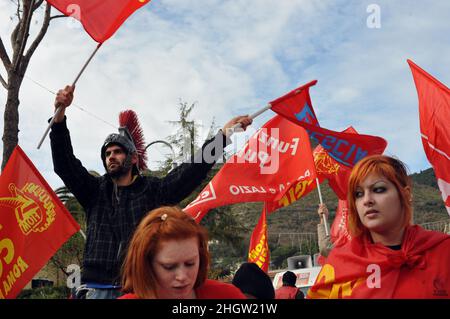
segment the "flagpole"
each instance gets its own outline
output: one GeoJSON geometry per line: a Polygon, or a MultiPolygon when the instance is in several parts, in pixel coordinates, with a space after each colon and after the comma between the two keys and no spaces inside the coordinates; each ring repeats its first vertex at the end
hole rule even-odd
{"type": "MultiPolygon", "coordinates": [[[[318,190],[320,204],[323,204],[323,201],[320,186],[319,180],[316,176],[317,191],[318,190]]],[[[328,226],[327,222],[327,218],[326,214],[323,214],[322,219],[323,217],[324,225],[326,236],[329,236],[328,226]]]]}
{"type": "MultiPolygon", "coordinates": [[[[272,107],[272,106],[270,103],[258,111],[254,113],[249,116],[252,120],[253,119],[266,111],[272,107]]],[[[233,133],[237,128],[241,127],[241,123],[236,123],[231,129],[233,133]]]]}
{"type": "MultiPolygon", "coordinates": [[[[61,107],[57,107],[57,108],[50,122],[41,139],[38,144],[37,149],[41,149],[40,148],[55,120],[56,116],[60,113],[62,109],[61,107]]],[[[73,83],[72,82],[72,87],[74,87],[77,82],[89,63],[97,52],[100,47],[101,47],[102,43],[99,43],[94,51],[90,56],[76,77],[73,83]]]]}

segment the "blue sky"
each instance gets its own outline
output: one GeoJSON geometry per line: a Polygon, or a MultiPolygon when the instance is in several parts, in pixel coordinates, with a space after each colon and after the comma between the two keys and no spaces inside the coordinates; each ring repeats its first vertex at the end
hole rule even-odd
{"type": "MultiPolygon", "coordinates": [[[[135,109],[141,119],[147,142],[162,139],[174,131],[167,121],[176,119],[178,101],[197,102],[193,117],[204,124],[204,135],[213,117],[220,126],[233,116],[254,112],[270,101],[311,80],[318,79],[318,84],[310,90],[314,109],[322,126],[334,130],[342,130],[351,125],[361,133],[382,136],[388,141],[387,154],[400,157],[414,173],[429,167],[420,140],[417,95],[406,59],[410,58],[448,86],[450,82],[450,44],[447,39],[450,32],[450,1],[385,0],[381,1],[243,0],[153,0],[150,4],[132,15],[112,38],[106,42],[83,75],[77,87],[75,104],[116,126],[118,113],[129,106],[135,109]],[[380,13],[380,28],[368,28],[367,18],[375,13],[366,11],[374,4],[380,13]]],[[[53,91],[71,82],[96,44],[77,24],[66,19],[58,19],[52,22],[48,33],[32,60],[27,75],[53,91]]],[[[20,144],[53,187],[61,186],[62,182],[52,171],[51,155],[48,138],[39,152],[36,146],[52,113],[53,96],[26,78],[21,91],[20,124],[20,144]]],[[[87,168],[103,172],[99,154],[100,147],[106,135],[114,131],[112,127],[75,107],[71,107],[67,112],[75,153],[87,168]]],[[[6,45],[14,22],[8,18],[14,14],[13,2],[0,0],[0,35],[6,45]]],[[[269,111],[256,119],[252,128],[257,129],[275,114],[269,111]]],[[[5,101],[5,91],[0,89],[0,101],[5,101]]],[[[159,157],[155,150],[148,153],[151,158],[159,157]]]]}

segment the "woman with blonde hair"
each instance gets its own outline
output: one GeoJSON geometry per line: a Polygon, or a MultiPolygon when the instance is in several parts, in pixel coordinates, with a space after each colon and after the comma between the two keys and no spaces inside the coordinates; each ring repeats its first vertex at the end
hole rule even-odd
{"type": "Polygon", "coordinates": [[[244,295],[233,285],[207,279],[207,275],[209,263],[209,254],[207,244],[207,234],[203,227],[197,224],[193,218],[183,212],[179,207],[161,207],[148,213],[143,219],[137,228],[132,238],[122,270],[122,289],[126,294],[119,299],[245,299],[244,295]]]}
{"type": "Polygon", "coordinates": [[[348,190],[349,228],[353,239],[348,242],[334,247],[317,277],[315,285],[308,291],[308,298],[450,298],[450,236],[443,233],[425,230],[417,225],[412,225],[412,195],[411,182],[404,164],[395,158],[382,155],[374,155],[363,159],[356,164],[349,177],[348,190]]]}

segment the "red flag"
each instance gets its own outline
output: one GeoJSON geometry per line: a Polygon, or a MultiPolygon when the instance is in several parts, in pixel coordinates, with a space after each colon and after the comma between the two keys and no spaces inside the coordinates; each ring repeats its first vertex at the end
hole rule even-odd
{"type": "MultiPolygon", "coordinates": [[[[316,170],[319,180],[328,179],[329,185],[340,200],[347,200],[347,186],[348,180],[351,170],[348,166],[343,165],[334,160],[322,146],[318,145],[313,152],[314,161],[315,161],[316,170]]],[[[348,133],[357,134],[357,131],[351,126],[343,132],[348,133]]]]}
{"type": "Polygon", "coordinates": [[[252,233],[250,240],[249,250],[248,257],[248,262],[256,263],[261,269],[267,273],[269,268],[270,260],[270,256],[268,242],[268,233],[266,216],[267,214],[267,208],[265,203],[260,218],[252,233]]]}
{"type": "Polygon", "coordinates": [[[16,146],[0,178],[0,205],[2,209],[0,215],[0,299],[7,298],[15,298],[23,288],[54,254],[64,242],[80,229],[78,225],[50,187],[19,146],[16,146]]]}
{"type": "Polygon", "coordinates": [[[314,174],[307,178],[303,178],[290,184],[290,186],[286,189],[283,187],[281,187],[280,195],[276,196],[278,197],[272,201],[264,202],[267,209],[267,213],[269,214],[283,207],[288,206],[307,195],[313,190],[317,187],[315,180],[316,173],[313,167],[310,171],[314,171],[314,174]]]}
{"type": "Polygon", "coordinates": [[[242,150],[231,157],[195,200],[184,209],[199,222],[210,208],[241,202],[261,202],[280,200],[286,190],[294,183],[298,186],[293,196],[298,198],[301,194],[302,186],[311,184],[315,178],[314,164],[308,135],[304,129],[277,115],[269,121],[251,137],[242,150]]]}
{"type": "Polygon", "coordinates": [[[311,138],[319,142],[334,160],[349,167],[353,167],[359,160],[368,155],[377,154],[382,154],[388,143],[383,138],[376,136],[339,132],[333,131],[320,127],[314,112],[309,94],[309,87],[316,84],[318,81],[313,81],[294,90],[270,103],[272,110],[285,117],[294,123],[303,127],[307,130],[311,138]]]}
{"type": "Polygon", "coordinates": [[[300,121],[316,126],[319,126],[318,120],[312,107],[311,99],[309,93],[309,88],[317,83],[317,79],[310,82],[293,90],[285,95],[270,102],[271,109],[275,112],[285,117],[298,125],[300,121]]]}
{"type": "Polygon", "coordinates": [[[418,94],[419,104],[420,127],[423,146],[428,160],[433,167],[442,196],[448,213],[450,214],[450,89],[415,64],[410,60],[408,60],[414,79],[418,94]]]}
{"type": "Polygon", "coordinates": [[[73,17],[80,21],[88,34],[98,43],[102,43],[112,36],[128,17],[137,10],[152,0],[48,0],[46,1],[65,15],[73,17]]]}
{"type": "Polygon", "coordinates": [[[339,199],[335,217],[330,230],[330,234],[331,240],[334,246],[342,245],[348,241],[351,240],[351,236],[349,232],[348,225],[348,205],[346,200],[339,199]]]}

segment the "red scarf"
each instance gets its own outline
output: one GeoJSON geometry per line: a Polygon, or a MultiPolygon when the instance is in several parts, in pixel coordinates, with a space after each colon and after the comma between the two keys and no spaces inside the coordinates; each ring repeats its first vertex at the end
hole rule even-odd
{"type": "MultiPolygon", "coordinates": [[[[417,225],[406,227],[401,250],[393,250],[381,244],[373,244],[368,236],[360,236],[341,246],[336,247],[332,250],[316,280],[315,284],[308,293],[308,298],[392,298],[398,285],[401,272],[405,267],[411,269],[415,268],[422,269],[433,266],[430,261],[428,265],[424,254],[446,240],[450,240],[450,236],[437,232],[427,231],[417,225]]],[[[448,263],[450,268],[450,259],[448,263]]]]}

